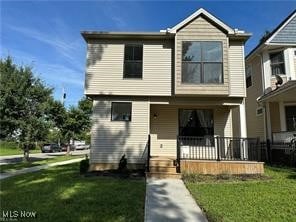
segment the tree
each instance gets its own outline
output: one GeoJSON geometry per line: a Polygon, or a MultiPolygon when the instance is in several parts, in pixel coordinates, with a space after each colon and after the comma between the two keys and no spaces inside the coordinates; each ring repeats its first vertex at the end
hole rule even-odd
{"type": "Polygon", "coordinates": [[[46,120],[46,108],[48,105],[48,101],[51,99],[52,89],[46,86],[39,78],[35,77],[32,71],[32,68],[28,66],[18,66],[14,64],[11,57],[8,57],[4,59],[0,59],[0,73],[1,71],[0,82],[0,139],[12,139],[17,140],[23,144],[25,159],[28,160],[29,156],[29,149],[34,142],[44,139],[46,137],[48,130],[48,124],[46,120]]]}
{"type": "Polygon", "coordinates": [[[69,154],[70,148],[70,141],[75,139],[76,138],[80,135],[80,133],[84,131],[88,125],[88,120],[86,116],[83,111],[76,107],[72,106],[67,112],[65,116],[65,120],[63,125],[62,128],[62,134],[66,141],[67,139],[68,143],[68,147],[67,151],[69,154]]]}
{"type": "Polygon", "coordinates": [[[83,97],[78,103],[78,108],[84,112],[88,117],[90,117],[92,113],[92,100],[86,97],[83,97]]]}
{"type": "Polygon", "coordinates": [[[266,30],[262,36],[259,41],[261,43],[265,42],[270,36],[271,32],[267,30],[266,30]]]}

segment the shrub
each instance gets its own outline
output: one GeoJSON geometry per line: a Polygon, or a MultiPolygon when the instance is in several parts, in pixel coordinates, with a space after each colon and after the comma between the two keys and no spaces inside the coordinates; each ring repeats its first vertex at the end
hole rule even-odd
{"type": "Polygon", "coordinates": [[[89,160],[86,156],[86,159],[80,161],[80,174],[84,174],[87,173],[87,172],[89,168],[89,160]]]}
{"type": "Polygon", "coordinates": [[[127,170],[127,158],[125,157],[125,153],[121,158],[119,163],[118,170],[121,171],[127,170]]]}

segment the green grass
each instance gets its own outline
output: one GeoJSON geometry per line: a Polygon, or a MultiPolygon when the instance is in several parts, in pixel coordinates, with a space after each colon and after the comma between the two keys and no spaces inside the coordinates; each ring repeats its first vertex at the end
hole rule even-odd
{"type": "MultiPolygon", "coordinates": [[[[10,148],[1,146],[0,149],[0,156],[13,155],[18,155],[23,154],[23,150],[19,148],[15,147],[16,148],[10,148]]],[[[42,152],[38,149],[33,149],[35,150],[30,150],[30,153],[38,153],[42,152]]]]}
{"type": "Polygon", "coordinates": [[[32,167],[52,163],[69,160],[79,158],[85,157],[85,155],[78,155],[72,156],[62,155],[64,156],[59,156],[52,158],[45,159],[37,161],[31,162],[23,162],[12,164],[0,165],[0,173],[12,171],[19,170],[23,168],[32,167]]]}
{"type": "Polygon", "coordinates": [[[79,175],[79,164],[73,164],[51,168],[35,173],[31,173],[6,179],[1,181],[1,211],[11,210],[22,211],[37,211],[37,218],[30,221],[56,222],[73,221],[108,221],[112,222],[131,221],[143,221],[144,215],[145,183],[144,179],[133,180],[125,179],[119,179],[104,177],[84,177],[79,175]]]}
{"type": "Polygon", "coordinates": [[[208,179],[201,181],[198,178],[195,183],[192,176],[185,180],[186,185],[199,205],[202,207],[206,214],[209,221],[251,221],[282,221],[286,222],[291,221],[296,221],[296,169],[280,168],[267,166],[265,169],[265,177],[262,178],[248,179],[244,181],[236,177],[228,179],[223,178],[208,179]]]}

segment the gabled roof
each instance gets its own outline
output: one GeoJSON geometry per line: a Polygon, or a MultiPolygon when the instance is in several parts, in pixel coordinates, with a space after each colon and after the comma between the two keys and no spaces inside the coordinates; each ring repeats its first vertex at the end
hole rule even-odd
{"type": "Polygon", "coordinates": [[[266,43],[295,43],[296,45],[296,10],[294,10],[278,27],[274,30],[270,36],[266,41],[266,43]]]}
{"type": "Polygon", "coordinates": [[[174,36],[174,34],[159,32],[114,32],[94,31],[81,31],[81,34],[85,40],[86,41],[90,40],[91,39],[172,39],[174,36]]]}
{"type": "Polygon", "coordinates": [[[178,30],[184,26],[189,23],[196,18],[202,15],[203,15],[212,21],[220,27],[226,31],[227,31],[228,34],[234,34],[235,30],[230,27],[224,23],[216,17],[211,14],[204,9],[202,7],[195,12],[179,23],[172,28],[170,28],[169,27],[168,32],[172,33],[176,33],[178,30]]]}
{"type": "Polygon", "coordinates": [[[82,31],[81,34],[86,41],[93,39],[173,39],[177,31],[184,26],[199,16],[203,16],[212,22],[219,28],[220,28],[227,33],[229,38],[242,41],[246,41],[251,35],[251,33],[247,33],[243,31],[237,29],[233,29],[211,14],[204,9],[200,8],[194,13],[178,24],[172,28],[169,28],[165,30],[160,30],[160,32],[115,32],[93,31],[82,31]]]}
{"type": "MultiPolygon", "coordinates": [[[[272,41],[278,33],[284,29],[292,20],[296,18],[296,10],[294,10],[291,14],[278,25],[267,37],[265,41],[259,43],[246,57],[247,60],[252,54],[253,54],[260,49],[266,45],[271,45],[276,42],[272,42],[272,41]]],[[[287,44],[292,44],[289,42],[287,42],[287,44]]],[[[295,38],[296,40],[296,35],[295,38]]],[[[284,43],[283,41],[282,44],[284,43]]]]}

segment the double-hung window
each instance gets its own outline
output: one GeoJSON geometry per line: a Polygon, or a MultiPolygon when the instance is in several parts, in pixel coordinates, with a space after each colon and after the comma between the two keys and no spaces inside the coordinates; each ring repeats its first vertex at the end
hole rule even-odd
{"type": "Polygon", "coordinates": [[[124,54],[124,73],[123,77],[126,78],[142,78],[143,55],[143,45],[141,44],[127,44],[125,45],[124,54]]]}
{"type": "Polygon", "coordinates": [[[270,53],[270,61],[271,71],[272,75],[280,75],[285,74],[285,69],[284,56],[283,51],[279,51],[281,52],[270,53]]]}
{"type": "Polygon", "coordinates": [[[223,83],[223,57],[222,42],[210,41],[183,41],[182,44],[182,83],[199,84],[205,84],[212,83],[216,84],[223,83]]]}
{"type": "Polygon", "coordinates": [[[128,102],[112,102],[111,113],[111,120],[114,121],[131,121],[132,103],[128,102]]]}
{"type": "Polygon", "coordinates": [[[252,68],[249,64],[247,67],[246,65],[246,86],[248,89],[251,85],[252,87],[252,68]]]}

